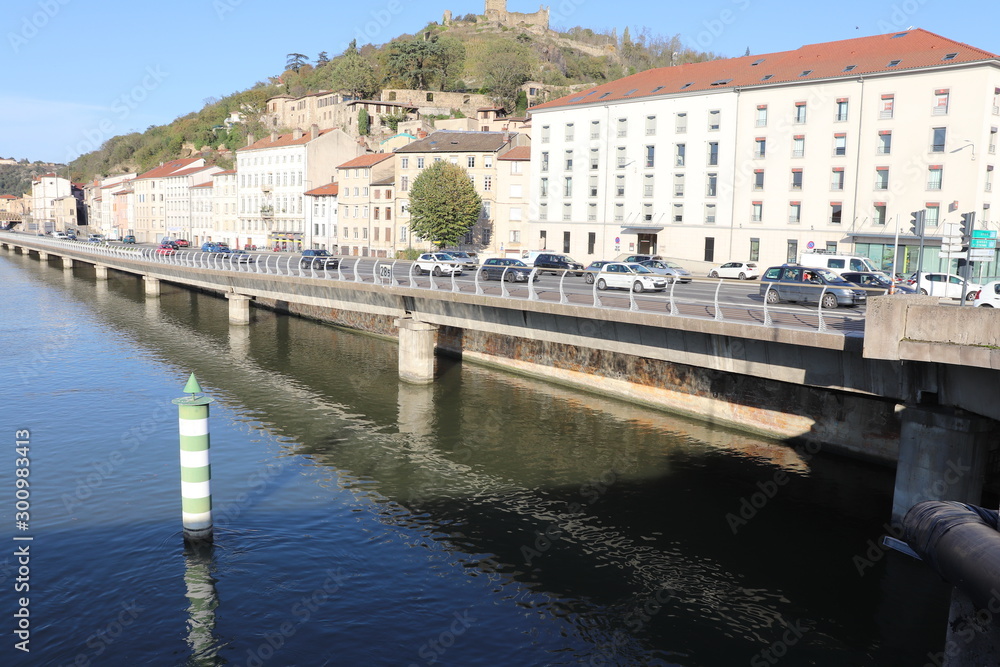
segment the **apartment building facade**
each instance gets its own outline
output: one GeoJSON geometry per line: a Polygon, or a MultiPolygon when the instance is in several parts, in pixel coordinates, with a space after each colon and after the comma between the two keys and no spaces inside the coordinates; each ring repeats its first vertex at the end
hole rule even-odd
{"type": "Polygon", "coordinates": [[[164,193],[166,235],[172,238],[183,238],[198,246],[212,233],[211,208],[211,192],[206,193],[203,187],[212,185],[212,176],[223,168],[212,165],[204,165],[179,170],[163,177],[162,182],[164,193]],[[199,214],[195,216],[195,196],[200,209],[199,214]]]}
{"type": "Polygon", "coordinates": [[[204,158],[184,158],[170,161],[137,176],[132,184],[135,196],[135,210],[134,233],[138,242],[154,242],[168,236],[166,226],[166,193],[165,178],[174,173],[189,169],[205,167],[204,158]]]}
{"type": "Polygon", "coordinates": [[[334,182],[319,187],[306,192],[307,202],[307,229],[309,233],[306,244],[309,248],[327,250],[333,253],[339,253],[340,249],[339,231],[339,209],[338,205],[339,183],[334,182]]]}
{"type": "Polygon", "coordinates": [[[519,258],[523,252],[532,249],[527,227],[529,221],[535,214],[534,203],[532,198],[530,161],[531,151],[530,146],[520,146],[512,149],[497,158],[496,179],[496,200],[493,219],[493,232],[491,242],[485,249],[486,254],[519,258]]]}
{"type": "Polygon", "coordinates": [[[683,260],[717,263],[738,259],[768,264],[796,261],[801,251],[820,250],[861,253],[889,268],[895,255],[898,271],[914,270],[920,238],[909,233],[910,212],[922,210],[926,215],[924,267],[937,267],[943,223],[956,221],[962,212],[975,211],[980,225],[998,227],[991,206],[1000,110],[1000,60],[997,56],[919,29],[804,47],[799,50],[678,66],[645,72],[533,108],[532,182],[536,185],[538,209],[529,226],[532,240],[545,248],[545,239],[568,234],[570,251],[580,259],[612,258],[620,252],[652,252],[683,260]],[[893,251],[897,222],[901,232],[898,254],[893,251]]]}
{"type": "Polygon", "coordinates": [[[238,247],[238,173],[236,169],[219,171],[212,175],[211,200],[210,204],[211,222],[208,226],[198,228],[204,229],[203,234],[209,236],[207,240],[222,241],[233,247],[238,247]]]}
{"type": "Polygon", "coordinates": [[[338,166],[337,173],[340,234],[340,254],[364,256],[395,257],[395,236],[393,232],[393,219],[395,184],[396,178],[394,153],[374,153],[360,156],[338,166]]]}
{"type": "Polygon", "coordinates": [[[33,177],[31,189],[31,213],[30,222],[25,231],[48,233],[56,229],[56,201],[62,198],[71,196],[71,182],[67,179],[58,176],[54,173],[48,173],[43,175],[33,177]]]}

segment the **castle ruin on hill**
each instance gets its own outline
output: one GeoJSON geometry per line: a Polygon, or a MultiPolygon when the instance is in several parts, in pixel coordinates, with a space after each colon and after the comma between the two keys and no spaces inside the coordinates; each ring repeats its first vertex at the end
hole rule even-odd
{"type": "MultiPolygon", "coordinates": [[[[539,11],[532,13],[511,12],[507,11],[507,0],[485,0],[485,7],[484,16],[487,21],[510,27],[533,27],[548,31],[550,13],[548,7],[540,6],[539,11]]],[[[451,23],[452,11],[446,11],[444,15],[445,24],[451,23]]]]}

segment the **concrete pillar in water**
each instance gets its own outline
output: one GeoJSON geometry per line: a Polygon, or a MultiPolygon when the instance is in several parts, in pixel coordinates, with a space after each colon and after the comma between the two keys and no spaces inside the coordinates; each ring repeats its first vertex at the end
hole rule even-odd
{"type": "Polygon", "coordinates": [[[898,524],[913,505],[926,500],[951,500],[980,505],[986,459],[995,422],[985,417],[945,408],[926,406],[908,406],[903,410],[892,514],[892,521],[898,524]]]}
{"type": "Polygon", "coordinates": [[[39,251],[38,254],[39,260],[44,262],[48,260],[49,254],[43,251],[39,251]]]}
{"type": "Polygon", "coordinates": [[[434,381],[435,360],[434,353],[436,338],[437,326],[416,321],[411,318],[407,317],[395,320],[399,333],[398,365],[400,380],[417,384],[428,384],[434,381]]]}
{"type": "Polygon", "coordinates": [[[30,253],[30,249],[28,247],[24,246],[20,246],[20,250],[21,254],[27,255],[30,253]]]}
{"type": "Polygon", "coordinates": [[[68,257],[63,257],[62,260],[63,269],[68,271],[73,268],[73,259],[68,257]]]}
{"type": "Polygon", "coordinates": [[[185,541],[209,541],[213,540],[212,501],[210,484],[211,472],[209,456],[210,444],[208,419],[209,415],[209,404],[214,400],[205,396],[199,396],[201,389],[193,373],[183,390],[191,396],[172,400],[179,408],[180,453],[183,530],[185,541]]]}
{"type": "Polygon", "coordinates": [[[149,276],[143,276],[145,288],[145,295],[148,297],[160,297],[160,280],[149,276]]]}
{"type": "Polygon", "coordinates": [[[96,264],[95,267],[95,276],[97,280],[103,281],[108,279],[108,268],[106,265],[96,264]]]}
{"type": "Polygon", "coordinates": [[[248,325],[250,322],[250,305],[251,297],[245,295],[233,293],[226,293],[226,297],[229,301],[229,320],[230,324],[239,325],[248,325]]]}

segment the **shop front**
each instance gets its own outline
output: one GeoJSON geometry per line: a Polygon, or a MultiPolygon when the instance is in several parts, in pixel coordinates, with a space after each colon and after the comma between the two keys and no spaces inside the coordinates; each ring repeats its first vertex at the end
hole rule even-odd
{"type": "Polygon", "coordinates": [[[274,251],[283,252],[301,252],[303,249],[303,234],[290,232],[273,232],[268,235],[268,247],[274,251]]]}

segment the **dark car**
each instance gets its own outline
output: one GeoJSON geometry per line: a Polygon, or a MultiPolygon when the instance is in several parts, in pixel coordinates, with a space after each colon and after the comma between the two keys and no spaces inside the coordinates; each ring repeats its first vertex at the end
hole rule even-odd
{"type": "MultiPolygon", "coordinates": [[[[491,258],[484,261],[480,274],[484,280],[504,280],[507,282],[527,282],[532,272],[532,268],[526,265],[523,261],[513,258],[491,258]]],[[[536,272],[534,279],[536,282],[540,277],[536,272]]]]}
{"type": "Polygon", "coordinates": [[[339,265],[339,259],[331,255],[328,250],[320,249],[308,249],[303,251],[300,260],[300,267],[321,270],[336,270],[339,265]]]}
{"type": "Polygon", "coordinates": [[[584,265],[563,254],[539,254],[534,261],[534,267],[542,271],[548,271],[557,276],[564,271],[575,272],[575,276],[583,276],[585,268],[584,265]]]}
{"type": "Polygon", "coordinates": [[[793,264],[769,268],[761,278],[759,294],[772,304],[784,301],[810,303],[818,303],[822,300],[822,308],[831,309],[840,306],[854,306],[866,303],[867,296],[864,290],[858,288],[829,269],[805,267],[793,264]]]}
{"type": "Polygon", "coordinates": [[[640,263],[652,260],[662,260],[662,257],[658,255],[644,254],[635,254],[631,255],[628,255],[623,258],[615,260],[616,261],[626,263],[640,263]]]}
{"type": "Polygon", "coordinates": [[[866,272],[843,272],[840,274],[843,279],[860,287],[865,289],[869,296],[881,296],[889,293],[889,288],[892,287],[895,294],[916,294],[916,289],[905,285],[894,284],[885,274],[866,272]]]}

